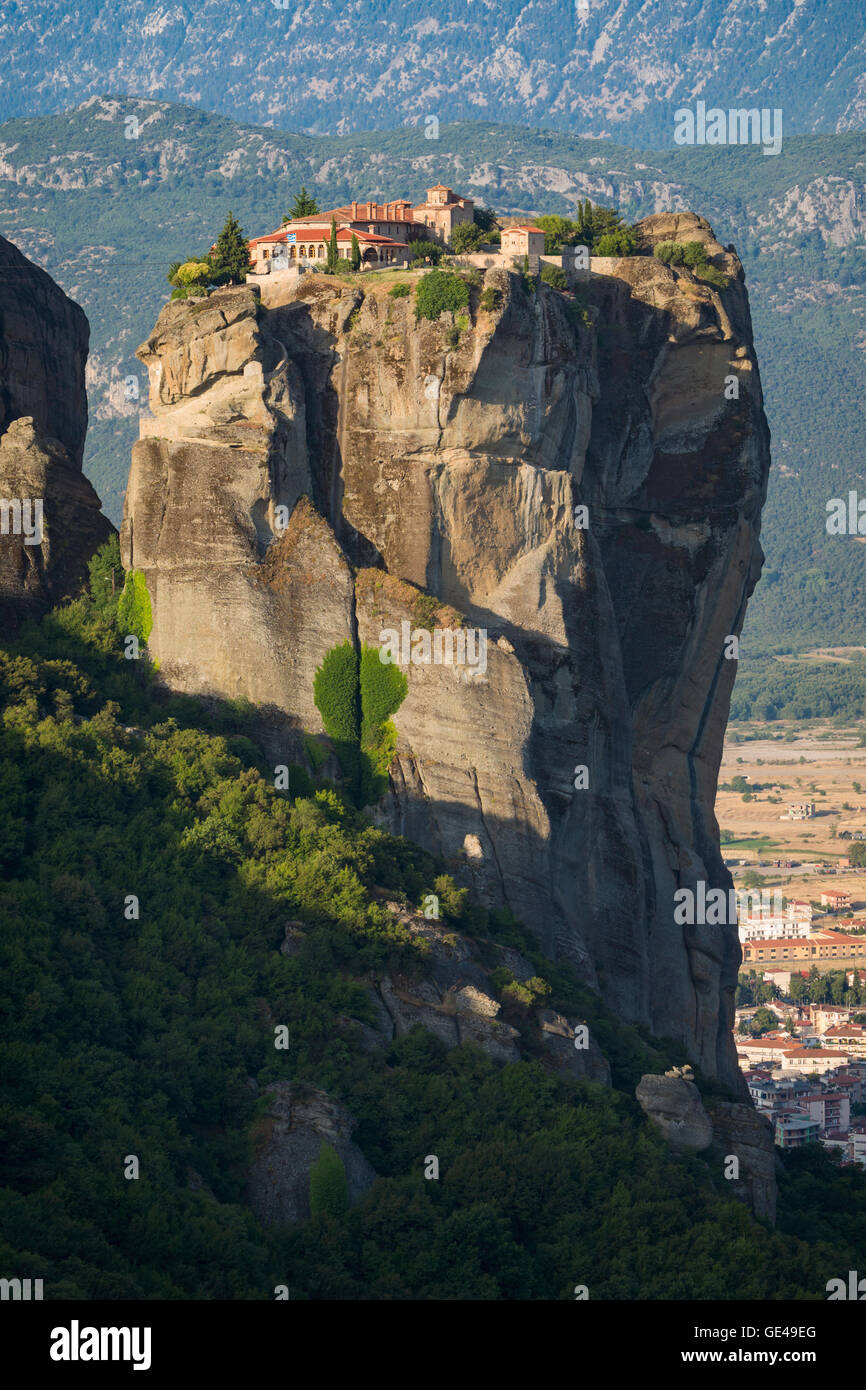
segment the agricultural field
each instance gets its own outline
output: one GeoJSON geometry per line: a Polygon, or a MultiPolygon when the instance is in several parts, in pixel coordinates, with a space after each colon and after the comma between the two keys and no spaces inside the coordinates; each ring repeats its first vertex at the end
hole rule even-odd
{"type": "MultiPolygon", "coordinates": [[[[843,864],[856,841],[840,836],[866,830],[866,743],[859,729],[845,730],[818,724],[808,727],[775,723],[759,726],[739,725],[729,730],[720,771],[716,814],[722,836],[722,853],[726,860],[740,860],[730,868],[737,885],[748,872],[759,872],[767,889],[781,888],[786,896],[819,903],[821,893],[832,889],[850,892],[853,912],[866,912],[866,868],[846,869],[843,864]],[[815,814],[809,819],[786,819],[789,805],[812,802],[815,814]],[[772,860],[794,860],[793,867],[776,867],[772,860]],[[833,873],[811,866],[816,863],[833,866],[833,873]]],[[[833,927],[838,919],[828,915],[819,925],[833,927]]]]}

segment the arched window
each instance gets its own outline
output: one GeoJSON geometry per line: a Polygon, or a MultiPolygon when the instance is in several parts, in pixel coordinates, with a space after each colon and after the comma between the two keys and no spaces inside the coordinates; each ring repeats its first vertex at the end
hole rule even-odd
{"type": "Polygon", "coordinates": [[[323,243],[321,243],[318,248],[318,253],[317,251],[318,258],[323,259],[325,256],[325,248],[323,243]]]}

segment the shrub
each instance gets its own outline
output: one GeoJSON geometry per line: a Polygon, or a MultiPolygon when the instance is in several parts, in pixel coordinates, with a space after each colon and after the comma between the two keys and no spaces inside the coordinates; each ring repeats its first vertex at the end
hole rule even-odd
{"type": "Polygon", "coordinates": [[[551,214],[541,216],[535,219],[535,224],[545,232],[545,254],[555,254],[561,251],[562,246],[576,244],[579,232],[578,223],[571,219],[563,216],[551,214]]]}
{"type": "Polygon", "coordinates": [[[474,252],[484,243],[485,239],[484,231],[474,223],[468,223],[458,224],[451,233],[450,244],[453,251],[457,254],[462,254],[474,252]]]}
{"type": "Polygon", "coordinates": [[[310,1169],[310,1207],[312,1215],[326,1215],[338,1220],[345,1215],[349,1207],[347,1178],[343,1162],[333,1147],[323,1140],[320,1147],[319,1157],[310,1169]]]}
{"type": "Polygon", "coordinates": [[[125,582],[119,551],[119,537],[115,532],[106,543],[93,555],[88,563],[90,593],[94,608],[103,617],[114,618],[125,582]]]}
{"type": "Polygon", "coordinates": [[[387,787],[387,771],[396,749],[397,731],[389,719],[405,698],[408,688],[406,676],[398,667],[380,660],[378,649],[362,646],[360,657],[348,641],[330,650],[314,677],[314,699],[328,734],[332,739],[346,781],[348,793],[359,807],[372,804],[380,799],[387,787]]]}
{"type": "Polygon", "coordinates": [[[594,249],[597,256],[609,256],[620,257],[633,255],[636,245],[634,233],[629,227],[621,226],[601,236],[598,240],[594,249]]]}
{"type": "Polygon", "coordinates": [[[493,287],[486,287],[481,294],[480,303],[483,310],[490,312],[495,311],[499,306],[501,302],[501,292],[497,289],[493,287]]]}
{"type": "Polygon", "coordinates": [[[686,243],[667,241],[658,243],[654,249],[654,256],[665,264],[684,265],[690,268],[699,279],[719,289],[726,289],[730,282],[729,277],[719,270],[709,261],[706,246],[702,243],[694,241],[686,243]]]}
{"type": "Polygon", "coordinates": [[[457,274],[442,270],[433,270],[423,276],[418,285],[415,298],[415,319],[424,318],[435,321],[443,311],[455,312],[469,304],[469,288],[465,281],[457,274]]]}
{"type": "Polygon", "coordinates": [[[455,326],[459,332],[465,332],[470,326],[470,320],[467,314],[458,314],[455,320],[455,326]]]}
{"type": "Polygon", "coordinates": [[[574,300],[569,300],[565,302],[566,313],[575,329],[582,328],[590,329],[593,325],[593,321],[586,303],[577,295],[574,300]]]}
{"type": "Polygon", "coordinates": [[[695,272],[700,279],[720,290],[728,288],[730,283],[729,277],[712,264],[708,264],[696,268],[695,272]]]}
{"type": "Polygon", "coordinates": [[[654,256],[665,264],[679,265],[683,263],[685,247],[681,244],[673,241],[661,241],[654,248],[654,256]]]}
{"type": "Polygon", "coordinates": [[[179,287],[206,286],[210,281],[212,272],[210,264],[205,261],[197,261],[191,260],[180,265],[174,273],[173,283],[179,287]]]}
{"type": "Polygon", "coordinates": [[[327,653],[314,678],[314,701],[321,715],[327,733],[337,745],[343,742],[358,744],[360,736],[360,717],[357,655],[350,641],[345,641],[327,653]]]}
{"type": "Polygon", "coordinates": [[[565,271],[560,267],[544,264],[541,270],[541,277],[542,281],[557,290],[566,290],[568,282],[565,271]]]}
{"type": "Polygon", "coordinates": [[[409,284],[403,282],[392,287],[389,291],[389,296],[396,299],[399,298],[409,297],[411,293],[411,288],[409,284]]]}
{"type": "Polygon", "coordinates": [[[390,756],[382,763],[381,754],[393,728],[388,719],[401,705],[408,691],[408,682],[405,673],[395,664],[382,662],[377,648],[364,645],[361,652],[360,665],[360,687],[362,718],[361,729],[361,745],[377,760],[377,771],[387,772],[390,756]]]}
{"type": "Polygon", "coordinates": [[[708,258],[706,248],[703,243],[694,241],[683,244],[683,263],[688,267],[693,268],[707,264],[708,258]]]}
{"type": "Polygon", "coordinates": [[[426,261],[432,264],[438,264],[444,254],[442,246],[436,242],[425,240],[409,240],[410,262],[426,261]]]}
{"type": "Polygon", "coordinates": [[[318,772],[322,765],[326,762],[328,755],[328,750],[317,737],[304,732],[303,737],[303,744],[305,752],[314,772],[318,772]]]}
{"type": "Polygon", "coordinates": [[[117,626],[121,633],[135,635],[141,644],[146,644],[153,626],[152,609],[144,575],[141,571],[131,571],[127,573],[125,585],[117,607],[117,626]]]}

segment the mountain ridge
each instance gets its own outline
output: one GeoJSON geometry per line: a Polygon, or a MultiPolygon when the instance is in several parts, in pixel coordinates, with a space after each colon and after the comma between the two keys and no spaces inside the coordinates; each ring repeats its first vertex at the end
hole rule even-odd
{"type": "Polygon", "coordinates": [[[74,14],[59,17],[47,0],[30,0],[29,5],[0,4],[6,78],[0,116],[43,112],[113,87],[150,99],[180,100],[262,124],[299,126],[305,133],[338,133],[449,118],[542,121],[550,127],[651,145],[671,144],[674,111],[700,97],[725,106],[782,107],[788,131],[862,128],[866,106],[863,16],[843,0],[777,0],[753,9],[729,0],[706,0],[697,10],[685,3],[651,6],[637,0],[439,0],[436,15],[421,15],[411,0],[378,0],[377,5],[315,0],[296,10],[286,1],[239,7],[230,14],[219,0],[190,5],[128,0],[122,26],[105,0],[81,0],[74,14]]]}

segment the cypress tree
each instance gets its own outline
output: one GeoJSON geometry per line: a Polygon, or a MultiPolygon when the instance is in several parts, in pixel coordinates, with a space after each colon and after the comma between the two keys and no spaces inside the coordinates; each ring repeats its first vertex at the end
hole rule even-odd
{"type": "Polygon", "coordinates": [[[357,272],[360,268],[361,262],[361,255],[359,245],[356,234],[353,231],[351,242],[351,257],[352,269],[357,272]]]}
{"type": "Polygon", "coordinates": [[[335,219],[332,215],[330,237],[326,259],[326,269],[328,273],[334,273],[337,268],[339,256],[337,240],[337,232],[335,219]]]}

